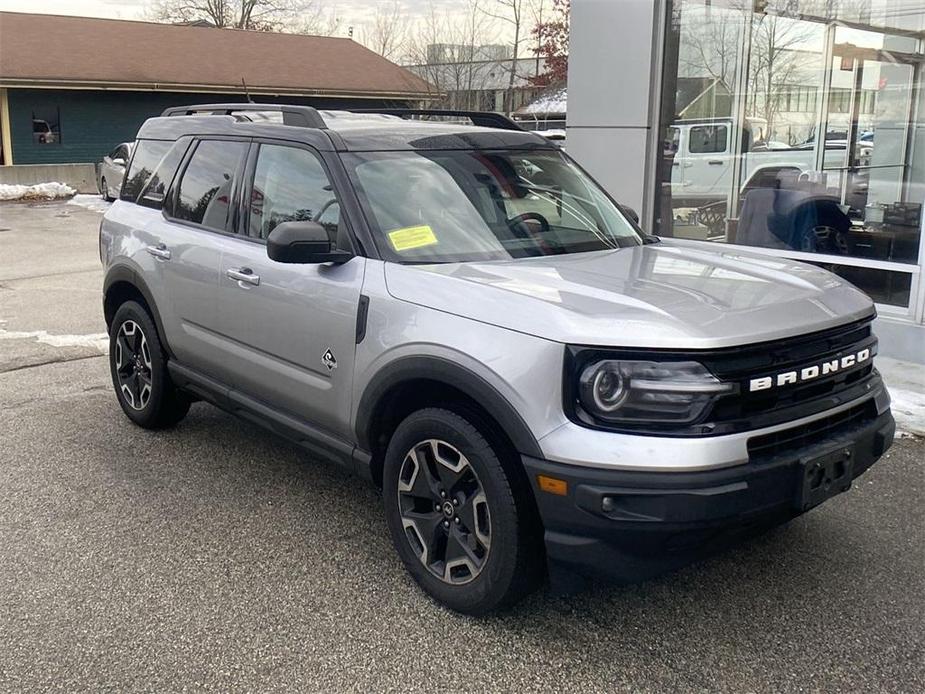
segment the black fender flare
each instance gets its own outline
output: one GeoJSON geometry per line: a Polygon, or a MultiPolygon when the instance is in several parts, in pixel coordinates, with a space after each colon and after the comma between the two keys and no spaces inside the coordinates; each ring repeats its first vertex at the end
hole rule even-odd
{"type": "Polygon", "coordinates": [[[422,355],[402,357],[382,367],[368,383],[359,401],[355,425],[357,440],[361,447],[368,451],[373,450],[370,435],[374,416],[381,399],[394,387],[404,382],[421,379],[425,379],[448,385],[460,391],[482,406],[507,435],[518,452],[537,458],[543,457],[537,440],[519,413],[497,389],[479,375],[451,360],[434,356],[422,355]]]}
{"type": "MultiPolygon", "coordinates": [[[[167,342],[166,335],[160,315],[152,294],[149,288],[141,276],[132,266],[125,264],[118,264],[111,267],[106,273],[103,284],[104,312],[105,316],[105,303],[111,289],[115,284],[122,282],[129,284],[141,294],[151,312],[161,343],[170,358],[174,356],[167,342]]],[[[107,332],[110,327],[108,319],[107,320],[107,332]]]]}

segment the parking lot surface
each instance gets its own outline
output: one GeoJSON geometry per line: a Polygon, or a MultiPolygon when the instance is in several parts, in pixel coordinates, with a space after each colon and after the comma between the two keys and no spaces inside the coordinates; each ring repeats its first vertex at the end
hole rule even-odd
{"type": "Polygon", "coordinates": [[[155,434],[133,427],[119,410],[109,380],[99,294],[102,278],[95,248],[99,215],[72,204],[0,205],[0,407],[0,690],[225,691],[869,691],[914,692],[925,690],[925,451],[922,439],[900,439],[885,459],[855,483],[854,489],[791,523],[734,550],[649,582],[631,586],[599,585],[568,599],[540,591],[507,614],[480,621],[452,614],[430,602],[406,575],[390,545],[377,491],[250,425],[200,403],[175,430],[155,434]]]}

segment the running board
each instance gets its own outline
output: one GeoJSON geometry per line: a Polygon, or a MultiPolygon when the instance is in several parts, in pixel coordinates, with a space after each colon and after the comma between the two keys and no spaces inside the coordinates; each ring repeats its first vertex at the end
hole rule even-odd
{"type": "Polygon", "coordinates": [[[325,458],[366,479],[370,479],[369,466],[371,455],[354,444],[317,427],[306,421],[276,409],[261,401],[227,386],[220,382],[195,370],[170,360],[168,364],[168,370],[175,385],[181,389],[190,393],[231,414],[258,425],[296,444],[308,452],[325,458]]]}

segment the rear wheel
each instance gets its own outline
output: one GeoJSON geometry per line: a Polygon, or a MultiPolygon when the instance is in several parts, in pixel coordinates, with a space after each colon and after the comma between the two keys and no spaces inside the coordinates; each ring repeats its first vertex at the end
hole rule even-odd
{"type": "Polygon", "coordinates": [[[113,319],[110,332],[110,365],[112,381],[121,407],[127,416],[138,425],[150,429],[159,429],[171,426],[183,419],[190,406],[190,398],[175,387],[167,373],[166,357],[153,322],[145,308],[137,302],[129,301],[120,306],[113,319]]]}
{"type": "Polygon", "coordinates": [[[493,446],[471,420],[447,409],[428,408],[413,413],[398,426],[387,448],[383,480],[386,515],[393,542],[408,571],[430,596],[453,610],[478,616],[510,605],[531,591],[542,572],[534,570],[542,556],[526,490],[505,470],[504,453],[493,446]]]}
{"type": "Polygon", "coordinates": [[[102,198],[107,201],[112,201],[114,198],[111,196],[106,179],[103,176],[100,180],[100,184],[99,186],[102,198]]]}

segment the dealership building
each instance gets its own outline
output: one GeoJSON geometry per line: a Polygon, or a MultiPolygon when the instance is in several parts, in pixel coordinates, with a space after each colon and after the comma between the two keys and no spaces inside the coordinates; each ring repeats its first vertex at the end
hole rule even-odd
{"type": "MultiPolygon", "coordinates": [[[[881,354],[925,363],[925,254],[921,241],[925,219],[925,2],[917,0],[578,0],[572,3],[567,148],[622,202],[638,210],[644,225],[660,235],[690,242],[723,244],[731,254],[744,250],[766,256],[770,270],[782,259],[796,259],[827,268],[866,291],[877,303],[881,354]]],[[[685,272],[683,265],[652,272],[685,272]]]]}

